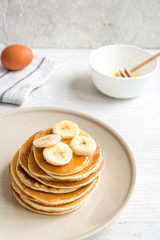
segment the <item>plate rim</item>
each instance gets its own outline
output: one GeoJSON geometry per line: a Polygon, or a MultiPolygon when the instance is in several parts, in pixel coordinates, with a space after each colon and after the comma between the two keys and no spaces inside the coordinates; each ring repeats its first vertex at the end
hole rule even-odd
{"type": "MultiPolygon", "coordinates": [[[[107,223],[103,223],[95,229],[87,233],[75,238],[74,239],[79,240],[90,237],[91,236],[97,233],[105,227],[111,224],[125,209],[128,205],[129,202],[133,196],[135,188],[136,182],[136,175],[137,171],[136,168],[136,164],[134,156],[129,146],[126,141],[122,138],[120,134],[106,123],[93,116],[76,110],[58,107],[51,107],[45,106],[39,107],[26,107],[0,113],[0,120],[11,115],[15,115],[17,114],[30,112],[43,111],[43,112],[47,111],[58,112],[67,113],[81,117],[82,117],[91,121],[99,125],[105,129],[107,129],[122,145],[126,151],[129,156],[132,171],[132,175],[130,187],[126,197],[123,203],[117,212],[107,223]]],[[[73,238],[72,239],[69,240],[73,240],[73,238]]]]}

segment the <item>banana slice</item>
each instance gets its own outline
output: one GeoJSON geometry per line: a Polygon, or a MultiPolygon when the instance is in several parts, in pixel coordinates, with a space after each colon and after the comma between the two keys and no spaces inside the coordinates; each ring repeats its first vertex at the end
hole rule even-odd
{"type": "Polygon", "coordinates": [[[78,136],[74,138],[73,138],[70,143],[70,146],[73,151],[73,152],[75,155],[84,156],[89,156],[93,155],[93,154],[96,150],[96,144],[94,140],[90,137],[84,136],[78,136]]]}
{"type": "Polygon", "coordinates": [[[55,145],[50,147],[46,147],[43,151],[43,155],[46,161],[51,164],[53,165],[60,166],[68,164],[71,161],[72,157],[72,151],[70,147],[66,144],[62,142],[59,142],[59,143],[55,145]]]}
{"type": "Polygon", "coordinates": [[[36,147],[41,148],[51,146],[56,144],[61,141],[61,136],[59,135],[53,134],[50,134],[46,135],[42,137],[38,138],[33,141],[33,145],[36,147]]]}
{"type": "Polygon", "coordinates": [[[61,121],[54,125],[53,127],[53,131],[54,133],[59,135],[64,139],[71,139],[78,135],[79,131],[79,127],[76,123],[66,120],[65,121],[61,121]]]}

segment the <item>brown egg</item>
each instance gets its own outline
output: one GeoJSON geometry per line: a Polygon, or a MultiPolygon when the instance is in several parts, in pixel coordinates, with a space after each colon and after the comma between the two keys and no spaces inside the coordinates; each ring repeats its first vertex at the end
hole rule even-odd
{"type": "Polygon", "coordinates": [[[33,53],[32,53],[31,49],[23,45],[15,44],[16,45],[11,45],[5,48],[2,52],[1,57],[1,61],[4,67],[10,70],[20,70],[24,68],[31,62],[33,57],[33,53]]]}

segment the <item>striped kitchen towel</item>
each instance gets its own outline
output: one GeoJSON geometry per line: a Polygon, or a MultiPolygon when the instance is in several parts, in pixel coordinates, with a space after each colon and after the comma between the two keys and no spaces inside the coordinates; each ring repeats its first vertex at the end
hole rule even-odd
{"type": "MultiPolygon", "coordinates": [[[[0,62],[0,102],[3,103],[10,103],[19,105],[23,104],[27,97],[31,92],[31,91],[47,82],[47,81],[51,75],[57,72],[61,67],[61,62],[54,59],[50,59],[45,57],[41,57],[34,54],[34,56],[32,62],[25,68],[21,70],[17,71],[11,71],[4,68],[0,62]]],[[[0,44],[0,52],[3,50],[4,46],[0,44]]]]}

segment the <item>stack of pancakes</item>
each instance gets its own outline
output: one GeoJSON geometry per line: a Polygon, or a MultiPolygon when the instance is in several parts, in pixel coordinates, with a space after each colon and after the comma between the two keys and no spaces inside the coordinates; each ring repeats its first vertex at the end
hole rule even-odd
{"type": "MultiPolygon", "coordinates": [[[[34,141],[48,135],[54,134],[53,128],[50,128],[34,134],[27,140],[15,154],[10,164],[9,173],[12,191],[19,203],[24,207],[35,212],[51,215],[65,214],[74,210],[83,205],[95,189],[99,181],[99,176],[104,166],[104,160],[99,146],[95,141],[96,148],[93,154],[88,156],[86,155],[80,156],[73,153],[70,162],[64,165],[56,165],[49,163],[44,157],[44,147],[35,147],[34,141]]],[[[71,139],[65,139],[61,138],[61,142],[66,144],[70,147],[71,139]]],[[[92,138],[86,133],[79,129],[77,136],[86,136],[92,138]]]]}

